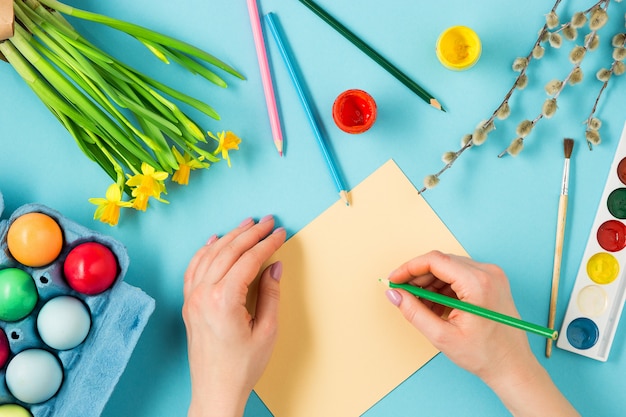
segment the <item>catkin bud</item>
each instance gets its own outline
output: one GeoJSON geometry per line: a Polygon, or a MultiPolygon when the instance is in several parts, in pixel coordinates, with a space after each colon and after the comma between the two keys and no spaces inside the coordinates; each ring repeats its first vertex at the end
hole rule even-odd
{"type": "Polygon", "coordinates": [[[593,117],[588,120],[588,128],[592,130],[596,130],[596,131],[600,129],[602,125],[602,123],[600,119],[593,117]]]}
{"type": "Polygon", "coordinates": [[[618,61],[613,64],[613,74],[618,76],[624,74],[624,73],[626,70],[626,64],[623,63],[625,62],[619,61],[618,61]]]}
{"type": "Polygon", "coordinates": [[[522,90],[527,86],[528,82],[528,78],[526,74],[522,74],[517,78],[516,82],[515,87],[520,90],[522,90]]]}
{"type": "Polygon", "coordinates": [[[582,12],[577,12],[572,16],[571,23],[572,27],[577,28],[581,28],[585,24],[587,20],[586,15],[582,12]]]}
{"type": "Polygon", "coordinates": [[[541,45],[536,45],[533,49],[532,54],[533,58],[538,59],[540,59],[544,56],[545,50],[541,45]]]}
{"type": "Polygon", "coordinates": [[[545,101],[542,108],[542,114],[547,118],[551,118],[555,113],[557,109],[557,100],[554,98],[549,98],[545,100],[545,101]]]}
{"type": "Polygon", "coordinates": [[[449,164],[453,162],[456,158],[457,156],[456,152],[450,151],[446,151],[442,156],[442,161],[447,164],[449,164]]]}
{"type": "Polygon", "coordinates": [[[599,45],[600,41],[599,35],[598,35],[594,33],[590,33],[585,36],[585,46],[586,44],[588,50],[592,51],[596,49],[599,45]]]}
{"type": "Polygon", "coordinates": [[[592,144],[593,145],[599,145],[601,142],[601,138],[597,130],[587,130],[585,133],[586,140],[592,144]]]}
{"type": "Polygon", "coordinates": [[[485,129],[488,133],[494,130],[495,130],[495,125],[493,122],[493,120],[488,121],[484,120],[485,121],[481,121],[477,127],[485,129]]]}
{"type": "Polygon", "coordinates": [[[461,146],[464,147],[468,145],[472,139],[472,134],[465,134],[461,139],[461,146]]]}
{"type": "Polygon", "coordinates": [[[473,134],[472,139],[474,145],[479,146],[481,145],[487,140],[488,132],[487,130],[481,127],[477,127],[479,128],[476,128],[473,134]]]}
{"type": "Polygon", "coordinates": [[[565,27],[564,27],[562,32],[564,37],[569,40],[572,41],[576,39],[578,34],[578,32],[575,28],[570,25],[565,27]]]}
{"type": "Polygon", "coordinates": [[[519,123],[516,129],[516,132],[519,137],[523,138],[530,134],[534,126],[534,123],[530,120],[523,120],[523,121],[519,123]]]}
{"type": "Polygon", "coordinates": [[[540,38],[540,42],[544,42],[548,41],[550,32],[544,29],[543,29],[539,32],[540,38]]]}
{"type": "Polygon", "coordinates": [[[581,46],[575,46],[570,53],[569,56],[570,61],[574,64],[580,64],[585,56],[586,52],[586,48],[585,48],[581,46]]]}
{"type": "Polygon", "coordinates": [[[557,33],[550,33],[549,40],[549,44],[554,48],[560,48],[562,44],[562,37],[557,33]]]}
{"type": "Polygon", "coordinates": [[[507,119],[511,112],[510,107],[507,100],[501,104],[501,106],[497,109],[496,113],[496,117],[501,120],[507,119]]]}
{"type": "Polygon", "coordinates": [[[427,189],[431,189],[438,185],[440,180],[437,176],[433,175],[429,175],[424,178],[424,185],[427,189]]]}
{"type": "Polygon", "coordinates": [[[514,71],[519,72],[525,69],[528,65],[528,59],[525,57],[519,57],[514,60],[512,67],[514,71]]]}
{"type": "Polygon", "coordinates": [[[613,54],[612,55],[614,60],[617,61],[621,61],[625,59],[626,57],[626,48],[622,47],[617,47],[613,50],[613,54]]]}
{"type": "Polygon", "coordinates": [[[583,79],[583,73],[581,67],[577,67],[573,69],[572,73],[571,73],[568,81],[570,85],[574,85],[580,83],[583,79]]]}
{"type": "Polygon", "coordinates": [[[551,11],[547,16],[546,14],[546,23],[548,28],[551,29],[556,27],[559,23],[559,18],[555,11],[551,11]]]}
{"type": "Polygon", "coordinates": [[[617,33],[612,39],[612,45],[613,47],[617,47],[624,46],[626,43],[626,33],[617,33]]]}
{"type": "Polygon", "coordinates": [[[562,81],[558,80],[555,79],[548,82],[545,87],[545,90],[548,95],[554,95],[560,91],[563,85],[562,81]]]}
{"type": "Polygon", "coordinates": [[[606,82],[610,79],[612,72],[612,71],[608,69],[602,68],[596,74],[597,79],[602,82],[606,82]]]}
{"type": "Polygon", "coordinates": [[[523,138],[515,138],[511,143],[507,149],[507,152],[512,156],[517,156],[523,149],[523,138]]]}
{"type": "Polygon", "coordinates": [[[601,8],[596,8],[591,14],[589,21],[589,27],[592,31],[596,31],[604,26],[608,20],[608,15],[605,10],[601,8]]]}

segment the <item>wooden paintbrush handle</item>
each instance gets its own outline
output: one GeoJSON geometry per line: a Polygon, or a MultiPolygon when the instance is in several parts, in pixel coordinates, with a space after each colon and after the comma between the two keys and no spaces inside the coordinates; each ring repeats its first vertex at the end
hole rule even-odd
{"type": "MultiPolygon", "coordinates": [[[[553,329],[555,321],[556,309],[558,295],[558,289],[559,285],[561,264],[564,241],[564,235],[566,223],[566,219],[568,195],[560,195],[557,219],[557,227],[553,271],[550,300],[549,308],[548,327],[553,329]]],[[[546,356],[550,358],[552,345],[552,341],[548,340],[546,347],[546,356]]]]}

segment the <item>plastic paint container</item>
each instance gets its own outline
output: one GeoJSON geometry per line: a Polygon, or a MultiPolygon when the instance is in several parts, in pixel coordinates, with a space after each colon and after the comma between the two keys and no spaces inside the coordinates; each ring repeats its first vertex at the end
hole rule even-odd
{"type": "Polygon", "coordinates": [[[439,36],[436,46],[436,54],[440,62],[447,68],[453,70],[465,70],[470,68],[479,60],[482,51],[482,47],[480,39],[476,33],[471,29],[465,26],[454,26],[447,29],[439,36]]]}
{"type": "Polygon", "coordinates": [[[342,92],[334,102],[332,110],[333,119],[338,127],[345,132],[352,134],[362,133],[370,129],[376,120],[377,112],[377,106],[375,101],[367,92],[357,89],[353,89],[342,92]]]}
{"type": "Polygon", "coordinates": [[[624,188],[626,177],[626,123],[613,159],[583,256],[581,260],[557,343],[557,347],[600,361],[607,361],[626,299],[626,255],[626,226],[621,219],[626,219],[626,188],[624,188]]]}

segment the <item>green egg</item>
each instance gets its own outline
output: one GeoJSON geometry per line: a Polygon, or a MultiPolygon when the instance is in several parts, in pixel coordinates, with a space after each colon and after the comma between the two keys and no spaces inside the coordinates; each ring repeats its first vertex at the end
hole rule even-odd
{"type": "Polygon", "coordinates": [[[29,315],[32,311],[37,303],[38,297],[37,289],[34,281],[30,275],[21,269],[15,268],[7,268],[0,270],[0,320],[10,322],[17,321],[29,315]]]}

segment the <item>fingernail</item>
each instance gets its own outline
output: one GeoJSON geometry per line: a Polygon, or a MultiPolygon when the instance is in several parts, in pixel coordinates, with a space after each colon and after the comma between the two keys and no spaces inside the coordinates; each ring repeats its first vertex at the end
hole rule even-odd
{"type": "Polygon", "coordinates": [[[402,296],[401,295],[398,291],[392,289],[388,289],[385,293],[388,299],[393,305],[398,306],[399,306],[402,300],[402,296]]]}
{"type": "Polygon", "coordinates": [[[214,234],[208,240],[207,239],[206,246],[210,245],[216,241],[218,240],[218,236],[214,234]]]}
{"type": "Polygon", "coordinates": [[[271,220],[272,218],[273,220],[273,215],[267,215],[265,216],[259,220],[259,223],[263,223],[271,220]]]}
{"type": "Polygon", "coordinates": [[[275,229],[272,233],[273,234],[280,232],[285,231],[285,228],[283,227],[279,227],[275,229]]]}
{"type": "Polygon", "coordinates": [[[270,273],[271,278],[272,278],[277,281],[280,281],[282,274],[283,266],[281,261],[278,261],[271,265],[269,273],[270,273]]]}
{"type": "Polygon", "coordinates": [[[244,220],[240,223],[239,227],[243,227],[248,225],[249,224],[253,222],[253,219],[250,217],[244,220]]]}

